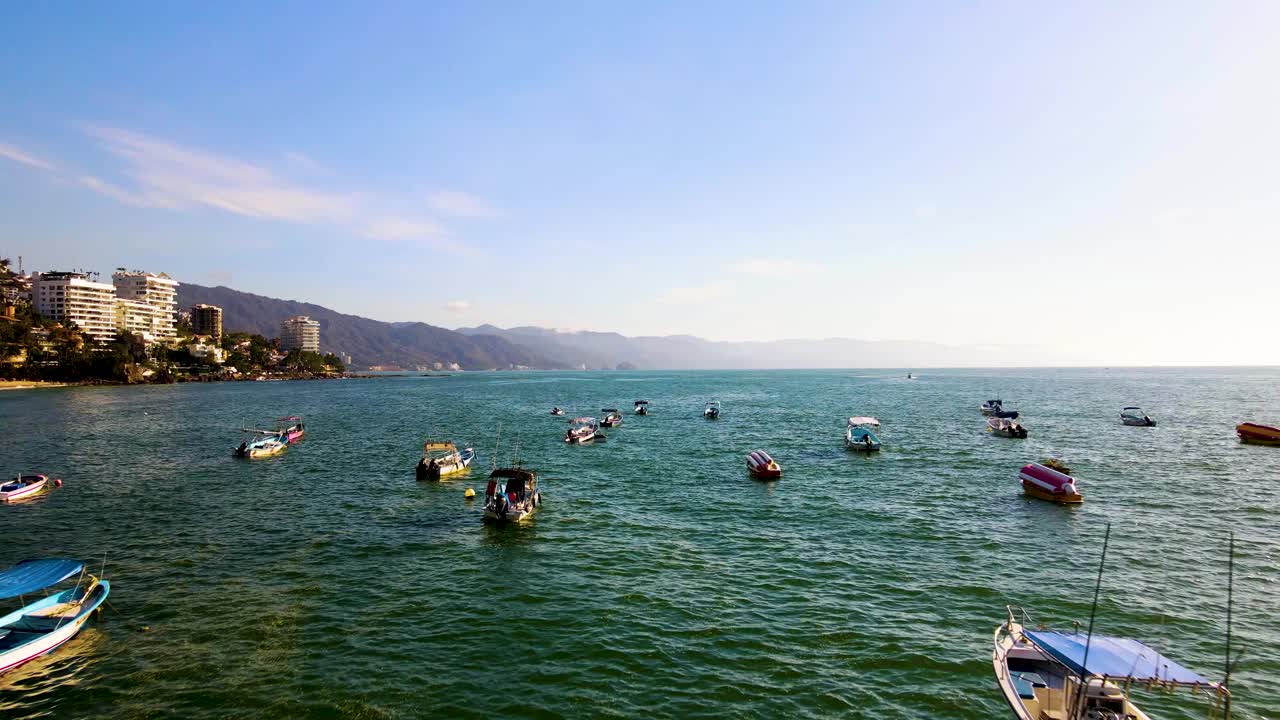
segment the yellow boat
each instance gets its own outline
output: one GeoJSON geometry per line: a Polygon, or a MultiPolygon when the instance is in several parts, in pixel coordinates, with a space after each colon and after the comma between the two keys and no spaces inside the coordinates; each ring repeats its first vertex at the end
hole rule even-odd
{"type": "Polygon", "coordinates": [[[471,448],[466,448],[460,451],[452,442],[433,442],[429,441],[423,444],[423,456],[416,467],[416,476],[418,480],[431,481],[438,481],[444,476],[453,474],[466,470],[475,456],[475,451],[471,448]]]}

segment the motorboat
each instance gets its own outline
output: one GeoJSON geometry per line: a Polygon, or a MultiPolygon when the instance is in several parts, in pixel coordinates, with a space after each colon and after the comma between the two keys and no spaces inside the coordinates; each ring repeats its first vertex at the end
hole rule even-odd
{"type": "Polygon", "coordinates": [[[649,413],[648,406],[650,401],[644,400],[636,400],[634,404],[634,413],[637,415],[648,415],[649,413]]]}
{"type": "Polygon", "coordinates": [[[557,406],[553,408],[550,412],[551,415],[556,416],[561,416],[565,415],[565,411],[557,406]]]}
{"type": "Polygon", "coordinates": [[[0,502],[14,502],[33,497],[45,490],[48,485],[49,479],[43,474],[20,475],[0,485],[0,502]]]}
{"type": "Polygon", "coordinates": [[[1123,407],[1120,417],[1124,425],[1131,426],[1153,427],[1157,424],[1155,420],[1143,413],[1140,407],[1133,406],[1123,407]]]}
{"type": "Polygon", "coordinates": [[[517,523],[529,517],[541,504],[541,500],[536,472],[519,468],[497,468],[491,472],[487,485],[484,509],[484,520],[502,523],[517,523]]]}
{"type": "Polygon", "coordinates": [[[845,443],[848,450],[865,451],[877,451],[881,449],[881,442],[874,430],[880,429],[880,423],[875,417],[858,416],[848,418],[845,436],[845,443]]]}
{"type": "Polygon", "coordinates": [[[719,419],[721,412],[721,408],[719,400],[713,400],[708,402],[707,402],[704,408],[704,418],[712,420],[719,419]]]}
{"type": "Polygon", "coordinates": [[[415,470],[417,479],[421,481],[437,481],[448,475],[460,472],[468,468],[476,453],[471,447],[460,450],[451,442],[436,442],[426,441],[423,446],[423,457],[418,463],[415,470]]]}
{"type": "Polygon", "coordinates": [[[998,406],[993,412],[989,413],[990,416],[998,418],[1011,419],[1017,419],[1020,413],[1016,410],[1008,410],[998,406]]]}
{"type": "Polygon", "coordinates": [[[1241,442],[1245,443],[1276,446],[1280,446],[1280,428],[1247,422],[1238,425],[1235,430],[1241,442]]]}
{"type": "MultiPolygon", "coordinates": [[[[1130,690],[1138,689],[1169,691],[1184,687],[1194,694],[1204,693],[1212,697],[1219,712],[1230,706],[1227,688],[1185,668],[1168,656],[1136,639],[1082,632],[1078,627],[1071,632],[1050,630],[1032,622],[1021,608],[1011,606],[1006,609],[1008,619],[994,630],[992,663],[997,682],[1010,709],[1018,720],[1151,720],[1131,699],[1130,690]]],[[[1211,711],[1210,717],[1228,717],[1227,711],[1218,716],[1211,711]]]]}
{"type": "Polygon", "coordinates": [[[1036,463],[1031,463],[1022,467],[1018,476],[1025,494],[1030,497],[1063,504],[1078,504],[1083,502],[1083,498],[1078,489],[1074,478],[1064,472],[1036,463]]]}
{"type": "Polygon", "coordinates": [[[278,426],[275,432],[283,438],[288,443],[292,444],[303,437],[305,430],[302,416],[293,415],[277,419],[278,426]]]}
{"type": "Polygon", "coordinates": [[[913,379],[914,379],[912,373],[908,372],[907,376],[906,374],[906,379],[910,380],[913,379]]]}
{"type": "Polygon", "coordinates": [[[752,476],[759,479],[777,479],[781,477],[782,470],[779,464],[764,450],[755,450],[747,455],[746,459],[748,469],[752,476]]]}
{"type": "Polygon", "coordinates": [[[580,444],[605,439],[604,435],[599,431],[599,426],[595,418],[589,417],[581,417],[571,420],[572,426],[566,433],[564,441],[571,444],[580,444]]]}
{"type": "Polygon", "coordinates": [[[27,560],[0,572],[0,601],[36,595],[73,577],[77,578],[75,586],[43,597],[0,618],[0,673],[51,652],[75,636],[108,596],[111,583],[83,573],[84,565],[78,560],[52,558],[27,560]]]}
{"type": "Polygon", "coordinates": [[[233,455],[237,457],[253,459],[268,457],[282,453],[287,449],[288,443],[283,437],[274,433],[262,434],[266,431],[245,431],[252,435],[233,450],[233,455]]]}
{"type": "Polygon", "coordinates": [[[601,412],[604,414],[599,424],[605,427],[616,427],[622,424],[623,420],[622,414],[615,408],[602,408],[601,412]]]}
{"type": "Polygon", "coordinates": [[[988,430],[994,434],[1002,437],[1023,439],[1028,436],[1028,431],[1024,426],[1012,419],[992,417],[987,422],[988,430]]]}
{"type": "Polygon", "coordinates": [[[1002,409],[1002,401],[999,399],[989,399],[981,404],[980,409],[983,415],[992,415],[996,412],[1002,409]]]}

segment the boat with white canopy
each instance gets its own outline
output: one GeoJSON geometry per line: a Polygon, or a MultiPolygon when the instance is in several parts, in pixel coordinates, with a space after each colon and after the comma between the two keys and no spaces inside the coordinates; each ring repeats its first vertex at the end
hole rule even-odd
{"type": "Polygon", "coordinates": [[[1128,426],[1151,427],[1156,426],[1156,421],[1142,411],[1140,407],[1134,406],[1127,406],[1122,409],[1120,416],[1123,424],[1128,426]]]}
{"type": "Polygon", "coordinates": [[[719,400],[714,400],[706,402],[704,409],[704,418],[712,420],[719,419],[721,412],[721,406],[719,400]]]}
{"type": "Polygon", "coordinates": [[[468,468],[476,454],[473,448],[466,448],[459,450],[453,442],[438,442],[426,441],[423,446],[423,456],[418,463],[415,470],[417,479],[421,481],[437,481],[445,476],[463,471],[468,468]]]}
{"type": "Polygon", "coordinates": [[[566,433],[563,441],[570,444],[581,444],[605,439],[604,434],[600,432],[596,419],[591,417],[578,417],[571,420],[572,426],[566,433]]]}
{"type": "Polygon", "coordinates": [[[85,573],[83,564],[77,560],[52,558],[27,560],[0,572],[0,601],[38,594],[73,577],[78,577],[75,586],[43,597],[18,609],[0,617],[0,673],[48,653],[65,643],[78,633],[94,611],[105,601],[110,589],[110,582],[85,573]]]}
{"type": "Polygon", "coordinates": [[[875,431],[880,428],[880,423],[876,418],[867,416],[856,416],[848,418],[845,435],[846,449],[869,452],[881,450],[881,442],[875,431]]]}
{"type": "Polygon", "coordinates": [[[634,403],[634,413],[637,415],[648,415],[649,411],[648,409],[649,401],[645,400],[636,400],[634,403]]]}
{"type": "Polygon", "coordinates": [[[602,408],[601,412],[604,414],[601,420],[601,425],[605,427],[615,427],[621,425],[623,421],[623,416],[617,408],[602,408]]]}

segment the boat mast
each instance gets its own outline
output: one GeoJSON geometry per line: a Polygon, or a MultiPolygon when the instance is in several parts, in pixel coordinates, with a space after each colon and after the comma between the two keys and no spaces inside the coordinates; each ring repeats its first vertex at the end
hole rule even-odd
{"type": "Polygon", "coordinates": [[[1073,708],[1073,717],[1080,717],[1081,713],[1083,696],[1087,689],[1087,665],[1099,596],[1109,539],[1111,524],[1107,523],[1103,547],[1099,565],[1093,602],[1091,608],[1085,649],[1081,665],[1080,682],[1073,708]]]}

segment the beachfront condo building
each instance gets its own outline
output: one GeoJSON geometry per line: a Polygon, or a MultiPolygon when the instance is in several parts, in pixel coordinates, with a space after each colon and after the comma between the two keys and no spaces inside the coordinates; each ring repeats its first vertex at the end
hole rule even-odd
{"type": "Polygon", "coordinates": [[[123,303],[118,315],[121,328],[136,332],[132,327],[150,327],[145,332],[150,335],[147,341],[166,341],[176,338],[177,302],[177,288],[179,283],[165,274],[155,274],[138,271],[127,271],[120,267],[112,276],[116,295],[120,300],[129,302],[123,303]]]}
{"type": "Polygon", "coordinates": [[[281,347],[286,350],[300,350],[314,352],[319,352],[320,338],[320,323],[305,316],[294,316],[281,323],[281,347]]]}
{"type": "Polygon", "coordinates": [[[193,334],[210,336],[216,345],[222,338],[222,311],[221,307],[205,304],[196,304],[191,307],[191,322],[193,334]]]}
{"type": "Polygon", "coordinates": [[[72,272],[33,273],[31,289],[31,300],[35,311],[44,317],[67,325],[73,324],[94,340],[104,342],[112,340],[117,333],[116,289],[113,285],[90,280],[88,273],[72,272]]]}

